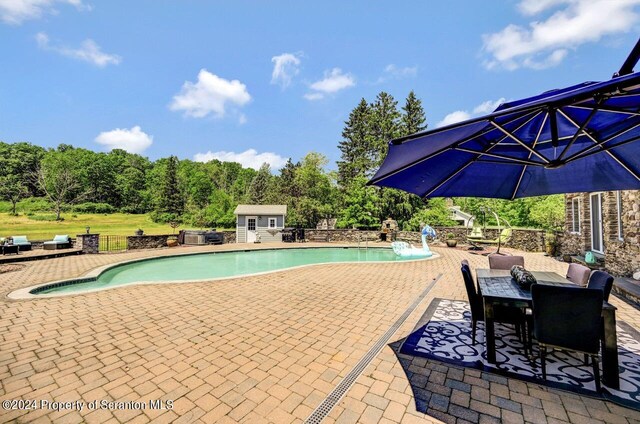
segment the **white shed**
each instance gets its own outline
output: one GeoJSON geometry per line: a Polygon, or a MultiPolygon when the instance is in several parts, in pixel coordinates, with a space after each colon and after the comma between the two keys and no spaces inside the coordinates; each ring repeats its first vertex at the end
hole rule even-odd
{"type": "Polygon", "coordinates": [[[238,205],[234,212],[236,216],[236,243],[249,243],[258,241],[265,242],[278,242],[282,241],[282,230],[285,225],[285,218],[287,209],[287,205],[238,205]]]}

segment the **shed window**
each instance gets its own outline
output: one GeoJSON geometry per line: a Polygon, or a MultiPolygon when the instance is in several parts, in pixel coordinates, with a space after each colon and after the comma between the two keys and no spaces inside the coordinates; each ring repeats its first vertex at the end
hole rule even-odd
{"type": "Polygon", "coordinates": [[[571,232],[576,233],[580,233],[580,205],[579,198],[574,198],[571,202],[571,217],[572,221],[571,232]]]}
{"type": "Polygon", "coordinates": [[[256,219],[254,218],[248,218],[247,221],[247,229],[250,231],[255,231],[256,229],[256,219]]]}
{"type": "Polygon", "coordinates": [[[269,228],[276,228],[276,218],[269,218],[269,228]]]}

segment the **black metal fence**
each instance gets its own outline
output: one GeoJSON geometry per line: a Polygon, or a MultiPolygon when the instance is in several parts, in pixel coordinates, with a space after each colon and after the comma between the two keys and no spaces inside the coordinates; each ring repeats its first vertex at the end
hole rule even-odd
{"type": "Polygon", "coordinates": [[[104,252],[127,251],[127,236],[117,235],[99,235],[99,252],[104,252]]]}

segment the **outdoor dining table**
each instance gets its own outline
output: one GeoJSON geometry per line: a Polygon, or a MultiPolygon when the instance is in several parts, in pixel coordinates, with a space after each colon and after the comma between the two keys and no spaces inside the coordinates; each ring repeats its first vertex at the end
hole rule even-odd
{"type": "MultiPolygon", "coordinates": [[[[532,308],[531,292],[520,287],[511,276],[509,270],[485,269],[477,269],[477,279],[478,289],[482,296],[484,305],[485,323],[486,357],[489,363],[496,363],[495,335],[494,322],[494,305],[501,305],[525,308],[532,308]]],[[[616,329],[615,307],[607,302],[603,302],[602,317],[603,317],[602,352],[603,382],[607,386],[615,389],[619,389],[618,351],[616,329]]],[[[556,285],[576,285],[554,272],[545,272],[531,271],[539,284],[556,285]]]]}

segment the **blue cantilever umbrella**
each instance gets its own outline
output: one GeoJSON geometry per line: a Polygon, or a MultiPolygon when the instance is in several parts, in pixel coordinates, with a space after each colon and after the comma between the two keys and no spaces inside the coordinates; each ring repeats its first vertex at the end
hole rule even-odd
{"type": "Polygon", "coordinates": [[[561,193],[640,189],[640,73],[631,72],[640,55],[640,40],[623,66],[610,81],[598,82],[587,82],[562,89],[546,92],[537,96],[503,104],[490,114],[463,122],[390,141],[387,157],[369,184],[397,188],[425,197],[482,197],[511,199],[532,196],[561,193]]]}

